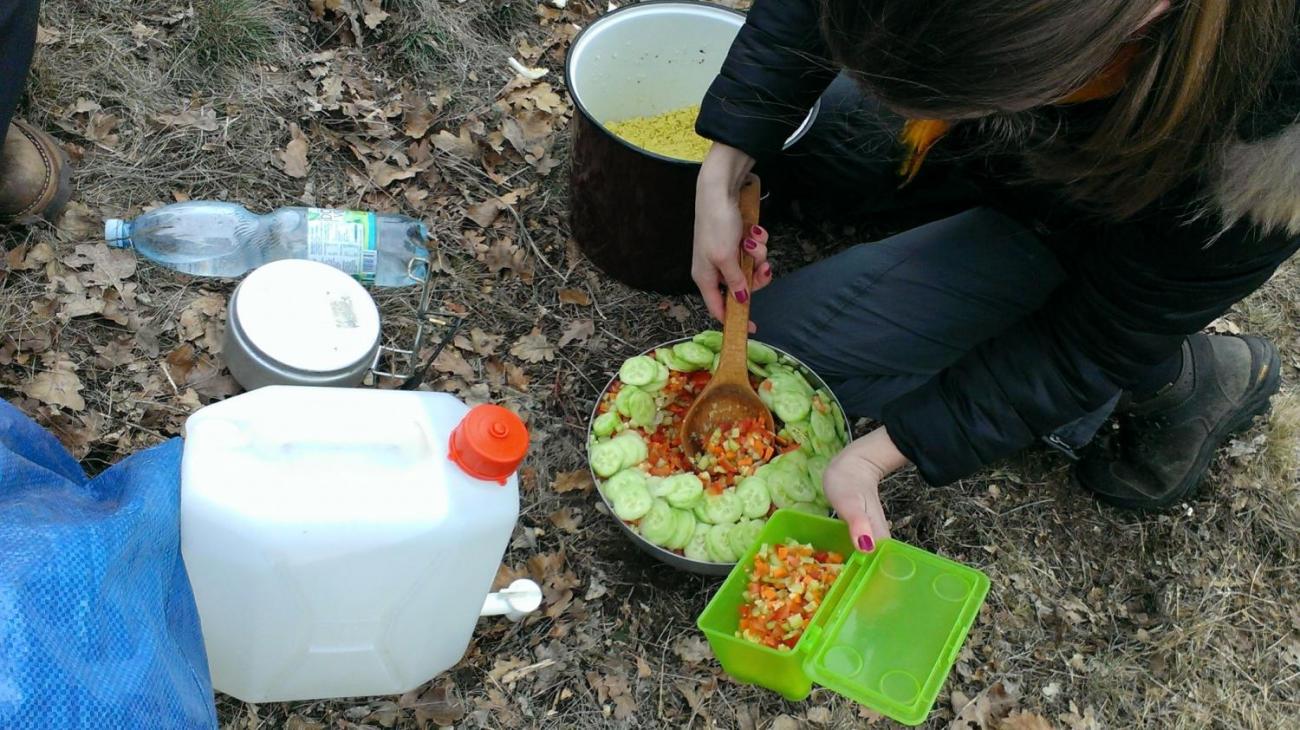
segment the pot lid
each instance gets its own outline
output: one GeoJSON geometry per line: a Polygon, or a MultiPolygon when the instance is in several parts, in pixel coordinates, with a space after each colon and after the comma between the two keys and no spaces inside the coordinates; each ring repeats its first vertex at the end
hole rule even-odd
{"type": "Polygon", "coordinates": [[[272,262],[258,268],[241,283],[232,298],[230,326],[238,326],[250,344],[266,357],[286,367],[309,372],[330,372],[351,368],[372,356],[380,335],[379,312],[369,293],[352,277],[328,265],[308,260],[291,259],[272,262]]]}

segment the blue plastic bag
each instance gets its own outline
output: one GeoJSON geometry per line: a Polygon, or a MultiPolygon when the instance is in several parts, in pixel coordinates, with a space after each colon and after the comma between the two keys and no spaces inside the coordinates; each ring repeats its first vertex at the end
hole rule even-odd
{"type": "Polygon", "coordinates": [[[217,721],[197,610],[181,557],[179,535],[179,471],[182,447],[179,438],[132,456],[91,480],[52,435],[10,404],[0,400],[0,727],[9,730],[152,728],[216,728],[217,721]]]}

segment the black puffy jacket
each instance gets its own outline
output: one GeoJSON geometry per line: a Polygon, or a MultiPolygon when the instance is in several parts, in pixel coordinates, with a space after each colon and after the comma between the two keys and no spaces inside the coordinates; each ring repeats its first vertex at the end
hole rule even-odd
{"type": "MultiPolygon", "coordinates": [[[[1300,244],[1300,85],[1294,58],[1276,76],[1266,102],[1244,122],[1235,139],[1225,141],[1223,174],[1217,179],[1190,184],[1128,222],[1112,225],[1071,207],[1049,188],[1000,190],[997,181],[988,180],[991,204],[1037,231],[1058,254],[1070,276],[1040,311],[974,350],[924,386],[885,406],[883,419],[895,443],[932,485],[951,482],[1031,444],[1034,440],[1098,408],[1176,352],[1185,336],[1200,330],[1267,281],[1300,244]],[[1191,210],[1204,210],[1208,200],[1209,214],[1189,216],[1191,210]]],[[[704,102],[697,128],[702,135],[741,149],[761,161],[776,154],[839,70],[830,61],[819,32],[815,0],[757,0],[704,102]]]]}

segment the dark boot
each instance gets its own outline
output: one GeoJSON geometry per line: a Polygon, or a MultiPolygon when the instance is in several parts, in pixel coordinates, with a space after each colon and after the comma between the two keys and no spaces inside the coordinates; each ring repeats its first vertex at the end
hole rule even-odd
{"type": "Polygon", "coordinates": [[[1099,499],[1116,506],[1133,509],[1163,509],[1191,498],[1217,451],[1230,436],[1249,427],[1255,417],[1265,413],[1280,384],[1280,358],[1273,344],[1260,338],[1196,334],[1184,343],[1182,372],[1172,384],[1148,400],[1125,407],[1118,419],[1118,429],[1075,465],[1076,481],[1094,492],[1099,499]]]}
{"type": "Polygon", "coordinates": [[[14,120],[10,125],[0,152],[0,223],[29,223],[41,218],[54,222],[61,213],[71,194],[70,165],[64,152],[54,138],[22,121],[14,120]]]}

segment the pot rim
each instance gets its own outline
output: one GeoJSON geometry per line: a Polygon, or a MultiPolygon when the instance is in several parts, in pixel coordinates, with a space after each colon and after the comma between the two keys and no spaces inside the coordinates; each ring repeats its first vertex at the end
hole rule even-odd
{"type": "MultiPolygon", "coordinates": [[[[564,79],[567,93],[581,117],[605,136],[612,139],[620,145],[639,154],[655,160],[685,167],[700,167],[703,163],[663,155],[633,144],[612,133],[588,111],[584,103],[574,89],[573,78],[572,49],[578,46],[587,34],[607,19],[617,14],[662,5],[701,6],[741,18],[743,25],[746,14],[734,9],[701,0],[644,0],[638,3],[621,6],[597,18],[580,31],[570,44],[570,52],[565,56],[564,79]]],[[[821,103],[821,99],[817,99],[795,132],[783,143],[782,150],[788,149],[799,141],[808,131],[819,115],[821,103]]]]}
{"type": "MultiPolygon", "coordinates": [[[[726,575],[737,563],[694,560],[654,544],[635,532],[614,514],[613,507],[597,485],[595,491],[606,507],[608,514],[640,548],[662,562],[694,572],[706,574],[726,575]]],[[[822,388],[828,392],[842,415],[847,434],[852,434],[852,423],[838,398],[821,377],[801,360],[779,347],[764,343],[779,354],[791,359],[804,371],[812,376],[822,388]]],[[[587,469],[593,481],[594,486],[601,480],[590,467],[590,438],[600,403],[619,375],[616,370],[600,392],[591,409],[585,432],[587,460],[587,469]]],[[[690,335],[662,342],[642,351],[638,355],[651,355],[657,349],[693,340],[690,335]]]]}

